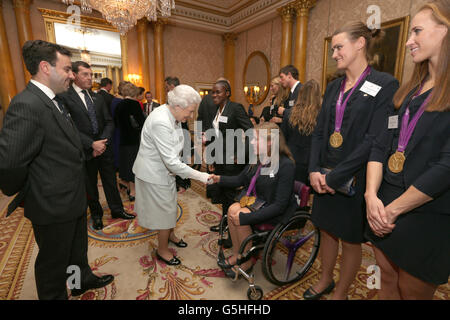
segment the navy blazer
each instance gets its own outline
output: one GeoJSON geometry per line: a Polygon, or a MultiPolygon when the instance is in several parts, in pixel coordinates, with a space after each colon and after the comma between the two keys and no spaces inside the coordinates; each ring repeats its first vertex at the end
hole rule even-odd
{"type": "MultiPolygon", "coordinates": [[[[278,222],[282,220],[290,218],[294,214],[297,207],[293,189],[294,185],[295,166],[292,160],[282,155],[279,160],[279,170],[272,175],[260,175],[257,180],[256,187],[256,192],[258,197],[266,201],[266,205],[262,208],[256,211],[249,213],[240,213],[239,219],[241,225],[252,225],[269,222],[278,222]]],[[[247,190],[252,178],[256,172],[258,166],[254,165],[251,169],[248,164],[238,176],[221,176],[219,184],[221,186],[234,188],[244,186],[247,190]]]]}
{"type": "MultiPolygon", "coordinates": [[[[388,117],[392,112],[393,108],[392,99],[399,86],[398,82],[392,75],[372,69],[366,80],[382,87],[377,95],[373,97],[359,90],[366,81],[362,81],[355,90],[349,100],[347,106],[352,105],[352,112],[350,116],[348,129],[342,146],[343,150],[344,158],[326,177],[326,182],[331,188],[336,189],[350,179],[360,170],[366,165],[374,138],[378,135],[382,127],[387,125],[388,117]]],[[[332,106],[335,105],[338,98],[340,87],[344,77],[341,77],[331,82],[327,87],[320,112],[317,119],[317,124],[313,132],[309,168],[309,172],[319,172],[320,168],[324,166],[329,140],[329,126],[332,106]]]]}
{"type": "MultiPolygon", "coordinates": [[[[405,150],[405,155],[406,159],[403,170],[403,178],[405,191],[412,185],[416,188],[434,199],[420,207],[420,211],[426,211],[450,215],[450,112],[424,112],[417,124],[409,142],[405,150]]],[[[383,126],[382,134],[375,140],[369,160],[383,163],[386,171],[389,156],[396,151],[397,147],[393,145],[394,136],[399,135],[401,119],[406,109],[407,103],[414,92],[411,92],[407,97],[399,110],[398,129],[388,129],[387,125],[383,126]]]]}
{"type": "Polygon", "coordinates": [[[293,92],[289,91],[289,95],[288,99],[284,101],[284,107],[285,109],[289,109],[293,107],[295,104],[298,97],[298,94],[300,89],[302,85],[300,82],[296,87],[293,92]],[[290,105],[291,103],[292,105],[292,106],[290,105]]]}
{"type": "Polygon", "coordinates": [[[112,149],[108,146],[113,142],[111,141],[114,130],[114,123],[109,109],[101,96],[90,91],[89,91],[94,103],[99,132],[96,136],[92,132],[92,126],[88,112],[83,102],[78,94],[75,90],[71,84],[68,91],[57,96],[63,99],[80,133],[81,140],[85,151],[86,159],[89,160],[93,158],[92,151],[92,143],[97,140],[108,139],[108,143],[107,152],[112,149]]]}

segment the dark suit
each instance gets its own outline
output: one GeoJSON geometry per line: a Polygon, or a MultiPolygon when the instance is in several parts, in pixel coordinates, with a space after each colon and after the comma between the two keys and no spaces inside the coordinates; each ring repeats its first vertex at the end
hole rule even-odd
{"type": "Polygon", "coordinates": [[[214,104],[211,93],[209,94],[204,97],[203,98],[199,106],[198,111],[197,121],[201,121],[202,125],[202,132],[204,132],[211,128],[212,128],[212,123],[217,112],[218,106],[214,104]]]}
{"type": "Polygon", "coordinates": [[[113,120],[109,111],[102,97],[94,93],[90,92],[94,104],[98,128],[98,133],[94,135],[92,124],[90,120],[88,112],[83,102],[78,94],[71,85],[69,89],[66,93],[60,95],[64,100],[80,133],[81,139],[87,160],[86,164],[88,179],[87,185],[88,199],[88,204],[93,218],[101,218],[103,214],[103,210],[99,202],[99,198],[97,185],[98,181],[97,175],[100,174],[107,202],[112,214],[123,212],[123,206],[117,186],[116,175],[113,161],[112,138],[114,127],[113,120]],[[96,140],[108,139],[108,144],[104,153],[99,156],[94,158],[92,144],[96,140]]]}
{"type": "MultiPolygon", "coordinates": [[[[227,118],[226,122],[219,122],[219,129],[222,138],[223,152],[223,159],[222,163],[215,163],[215,174],[220,175],[238,175],[243,169],[248,160],[249,140],[245,138],[245,145],[243,146],[245,154],[244,163],[237,163],[237,161],[243,160],[238,158],[238,145],[241,144],[240,138],[234,136],[234,152],[230,154],[230,158],[227,159],[226,152],[227,147],[226,143],[228,134],[227,130],[234,130],[242,129],[244,132],[253,126],[243,106],[238,103],[229,101],[227,104],[222,113],[222,118],[227,118]]],[[[219,193],[220,203],[222,203],[223,213],[226,214],[229,206],[234,202],[234,198],[236,193],[235,189],[229,188],[220,188],[217,192],[219,193]]],[[[212,122],[217,113],[218,107],[216,107],[216,110],[210,124],[204,125],[214,130],[212,122]]],[[[214,135],[213,140],[217,139],[214,135]]]]}
{"type": "Polygon", "coordinates": [[[103,97],[104,100],[108,109],[109,110],[110,110],[112,101],[114,98],[114,96],[105,90],[100,89],[100,90],[96,93],[103,97]]]}
{"type": "Polygon", "coordinates": [[[148,102],[144,104],[144,112],[145,116],[147,116],[156,108],[160,106],[160,104],[152,101],[153,102],[148,103],[148,102]]]}
{"type": "Polygon", "coordinates": [[[32,221],[36,241],[39,247],[39,251],[35,265],[35,274],[39,299],[67,299],[66,282],[67,277],[66,268],[70,265],[79,265],[82,271],[82,276],[92,275],[87,259],[86,191],[85,186],[85,159],[82,146],[78,132],[72,120],[61,113],[47,95],[30,81],[26,89],[13,98],[6,114],[3,128],[0,134],[0,187],[7,196],[19,192],[7,210],[9,215],[19,204],[23,203],[25,216],[32,221]]]}
{"type": "Polygon", "coordinates": [[[289,109],[291,108],[295,105],[298,95],[299,91],[301,87],[301,83],[299,82],[297,86],[295,88],[293,92],[290,91],[289,93],[289,97],[284,102],[284,107],[285,109],[289,109]]]}

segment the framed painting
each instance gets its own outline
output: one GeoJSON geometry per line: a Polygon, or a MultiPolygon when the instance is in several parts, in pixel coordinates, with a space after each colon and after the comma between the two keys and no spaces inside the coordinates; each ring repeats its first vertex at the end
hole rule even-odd
{"type": "MultiPolygon", "coordinates": [[[[382,23],[381,28],[385,33],[384,37],[374,50],[374,62],[373,66],[376,70],[386,72],[391,74],[401,83],[402,79],[405,55],[405,45],[407,40],[410,16],[406,16],[404,17],[382,23]]],[[[332,58],[331,43],[331,36],[324,39],[324,54],[323,61],[322,84],[322,94],[324,94],[327,84],[336,78],[341,76],[343,74],[337,68],[336,61],[332,58]]]]}

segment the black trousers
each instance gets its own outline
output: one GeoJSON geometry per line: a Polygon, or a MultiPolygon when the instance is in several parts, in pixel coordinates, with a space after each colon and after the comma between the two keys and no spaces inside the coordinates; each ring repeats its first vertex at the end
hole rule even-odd
{"type": "Polygon", "coordinates": [[[99,172],[108,205],[111,210],[111,213],[121,213],[123,210],[123,206],[119,191],[117,187],[116,171],[114,165],[113,155],[109,147],[101,156],[86,161],[87,179],[86,178],[87,184],[86,186],[88,198],[88,205],[90,209],[92,218],[102,218],[103,214],[103,210],[100,204],[97,183],[98,185],[98,174],[99,172]]]}
{"type": "Polygon", "coordinates": [[[89,282],[92,278],[93,274],[88,262],[87,252],[88,248],[87,227],[87,217],[84,212],[78,219],[63,223],[46,225],[37,225],[33,224],[33,229],[35,237],[39,250],[35,263],[35,277],[38,296],[39,300],[62,300],[68,298],[66,286],[66,280],[74,273],[67,273],[67,268],[72,265],[80,267],[81,284],[89,282]]]}

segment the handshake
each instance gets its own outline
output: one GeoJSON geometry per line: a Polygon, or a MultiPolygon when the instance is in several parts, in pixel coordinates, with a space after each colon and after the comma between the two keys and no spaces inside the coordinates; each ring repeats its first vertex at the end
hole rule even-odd
{"type": "Polygon", "coordinates": [[[216,183],[220,182],[220,176],[214,174],[210,174],[207,180],[207,185],[215,184],[216,183]]]}

